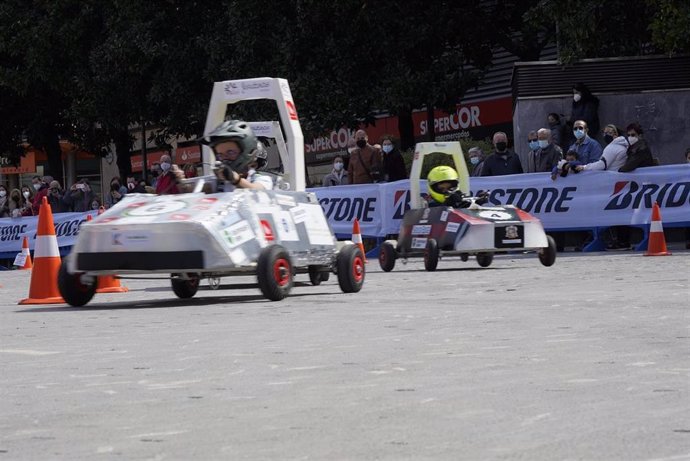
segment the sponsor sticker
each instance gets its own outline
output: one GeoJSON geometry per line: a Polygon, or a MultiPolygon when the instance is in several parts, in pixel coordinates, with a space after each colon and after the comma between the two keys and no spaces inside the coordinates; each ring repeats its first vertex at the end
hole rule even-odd
{"type": "Polygon", "coordinates": [[[278,236],[281,241],[299,241],[299,236],[296,228],[292,221],[292,219],[289,211],[281,211],[275,215],[276,228],[278,236]]]}
{"type": "Polygon", "coordinates": [[[236,247],[255,238],[255,235],[250,225],[247,221],[241,221],[222,230],[221,233],[228,244],[232,248],[236,247]]]}
{"type": "Polygon", "coordinates": [[[451,233],[456,233],[458,230],[460,226],[460,224],[458,223],[448,223],[446,227],[446,232],[451,233]]]}
{"type": "Polygon", "coordinates": [[[430,233],[432,225],[414,225],[412,228],[411,234],[414,235],[427,235],[430,233]]]}
{"type": "Polygon", "coordinates": [[[307,214],[306,210],[301,207],[297,206],[290,209],[290,213],[292,214],[293,219],[296,224],[304,222],[306,218],[307,214]]]}
{"type": "Polygon", "coordinates": [[[291,207],[295,207],[296,206],[296,202],[294,198],[294,197],[286,195],[280,194],[276,194],[275,197],[277,201],[278,204],[285,206],[291,207]]]}
{"type": "Polygon", "coordinates": [[[126,215],[131,216],[144,216],[159,215],[171,213],[181,210],[187,207],[187,202],[176,200],[167,200],[165,201],[156,201],[140,206],[135,206],[131,205],[127,212],[126,210],[126,215]]]}
{"type": "Polygon", "coordinates": [[[448,215],[449,214],[448,211],[443,211],[441,215],[440,220],[443,222],[447,221],[448,215]]]}
{"type": "Polygon", "coordinates": [[[413,238],[412,241],[411,248],[416,249],[422,249],[426,247],[427,242],[428,238],[413,238]]]}
{"type": "Polygon", "coordinates": [[[120,230],[111,232],[111,246],[124,250],[143,249],[149,249],[153,241],[152,233],[144,230],[120,230]]]}

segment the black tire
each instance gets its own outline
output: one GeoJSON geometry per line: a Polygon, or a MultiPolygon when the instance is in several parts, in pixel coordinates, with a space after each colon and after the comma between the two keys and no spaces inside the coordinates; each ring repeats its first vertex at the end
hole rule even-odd
{"type": "Polygon", "coordinates": [[[174,273],[171,279],[171,283],[172,289],[176,296],[182,299],[192,298],[197,292],[200,284],[200,278],[198,274],[193,274],[186,274],[188,279],[177,278],[174,273]]]}
{"type": "Polygon", "coordinates": [[[436,240],[432,238],[428,238],[426,246],[424,256],[424,266],[427,271],[435,271],[437,267],[439,259],[439,250],[438,245],[436,240]]]}
{"type": "Polygon", "coordinates": [[[341,290],[346,293],[359,292],[363,285],[366,271],[365,266],[365,259],[364,255],[358,246],[354,245],[347,245],[342,248],[338,254],[336,263],[338,280],[341,290]]]}
{"type": "Polygon", "coordinates": [[[288,252],[281,245],[272,245],[262,249],[257,262],[257,278],[260,290],[267,299],[274,301],[278,301],[283,299],[288,296],[294,282],[293,273],[293,269],[288,252]]]}
{"type": "Polygon", "coordinates": [[[329,280],[329,273],[324,271],[322,266],[309,265],[308,268],[309,278],[312,285],[317,286],[321,284],[321,282],[329,280]]]}
{"type": "Polygon", "coordinates": [[[380,266],[383,271],[388,272],[393,271],[397,257],[397,255],[395,248],[391,243],[387,242],[383,242],[380,248],[379,255],[378,257],[380,266]]]}
{"type": "Polygon", "coordinates": [[[81,278],[84,273],[78,273],[72,274],[67,271],[67,259],[62,261],[58,274],[58,289],[63,299],[72,306],[78,307],[86,305],[93,297],[96,291],[96,279],[94,276],[92,283],[88,284],[82,282],[81,278]]]}
{"type": "Polygon", "coordinates": [[[551,235],[547,235],[548,246],[539,250],[538,255],[540,261],[544,266],[549,267],[555,263],[557,251],[557,248],[555,240],[551,235]]]}
{"type": "Polygon", "coordinates": [[[477,263],[478,263],[480,267],[489,267],[492,263],[494,255],[493,253],[487,252],[480,252],[482,253],[477,253],[476,257],[477,263]]]}

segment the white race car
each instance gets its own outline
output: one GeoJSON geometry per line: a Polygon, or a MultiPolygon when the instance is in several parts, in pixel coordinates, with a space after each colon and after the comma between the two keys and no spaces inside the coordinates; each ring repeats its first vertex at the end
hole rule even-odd
{"type": "Polygon", "coordinates": [[[442,153],[452,156],[459,177],[458,190],[469,196],[469,178],[459,142],[429,142],[416,144],[413,163],[410,175],[411,209],[405,212],[397,240],[388,240],[382,243],[379,254],[379,264],[384,271],[394,270],[396,259],[420,256],[424,258],[425,270],[436,271],[439,259],[445,256],[459,256],[466,261],[473,254],[481,267],[487,267],[492,263],[494,254],[515,251],[536,251],[543,266],[552,266],[556,258],[556,243],[551,236],[546,235],[539,219],[512,205],[496,206],[481,206],[475,197],[468,197],[470,205],[461,209],[448,206],[428,207],[420,194],[420,178],[424,156],[436,153],[442,153]]]}
{"type": "MultiPolygon", "coordinates": [[[[215,83],[205,130],[206,134],[223,120],[228,104],[249,99],[272,99],[276,101],[286,135],[275,135],[282,162],[286,172],[282,190],[269,191],[237,189],[233,192],[208,194],[201,192],[204,182],[214,181],[210,166],[215,164],[212,151],[204,146],[204,176],[198,179],[194,193],[174,195],[131,194],[94,220],[83,224],[71,253],[64,260],[58,275],[58,287],[64,299],[73,306],[86,305],[95,294],[97,275],[165,274],[170,277],[173,291],[180,299],[195,296],[202,278],[208,278],[213,286],[222,275],[255,274],[261,291],[269,300],[281,300],[289,294],[295,273],[307,273],[315,286],[328,279],[331,272],[336,273],[342,292],[359,292],[365,279],[365,259],[359,247],[350,242],[337,241],[314,194],[305,192],[303,138],[287,80],[271,78],[259,78],[215,83]]],[[[280,130],[275,121],[272,128],[280,130]]]]}

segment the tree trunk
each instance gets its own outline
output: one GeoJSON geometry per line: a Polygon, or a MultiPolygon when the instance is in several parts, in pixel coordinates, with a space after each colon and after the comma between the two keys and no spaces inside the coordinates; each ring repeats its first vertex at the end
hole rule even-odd
{"type": "Polygon", "coordinates": [[[400,137],[400,149],[403,151],[414,148],[415,143],[414,134],[414,128],[411,108],[406,108],[398,111],[398,129],[400,137]]]}
{"type": "Polygon", "coordinates": [[[45,175],[49,175],[60,182],[64,182],[63,175],[62,152],[57,134],[54,134],[47,138],[44,147],[47,155],[48,165],[48,170],[44,172],[45,175]]]}
{"type": "Polygon", "coordinates": [[[132,139],[126,127],[117,130],[113,139],[115,146],[118,166],[120,177],[124,180],[132,174],[131,157],[131,153],[132,139]]]}
{"type": "Polygon", "coordinates": [[[429,103],[427,105],[427,129],[428,141],[432,142],[435,141],[434,113],[434,108],[433,104],[429,103]]]}

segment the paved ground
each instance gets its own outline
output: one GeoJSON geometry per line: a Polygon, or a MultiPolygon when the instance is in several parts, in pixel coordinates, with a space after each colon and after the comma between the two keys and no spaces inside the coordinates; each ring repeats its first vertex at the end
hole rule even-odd
{"type": "Polygon", "coordinates": [[[205,289],[188,302],[175,299],[166,281],[126,281],[130,294],[99,295],[84,309],[61,306],[18,306],[16,301],[28,295],[29,272],[0,272],[0,459],[128,459],[351,459],[690,460],[690,252],[676,251],[673,257],[646,257],[628,252],[564,256],[551,268],[542,267],[534,256],[500,257],[486,270],[472,262],[442,260],[436,273],[425,273],[419,260],[383,274],[372,261],[362,293],[343,295],[333,279],[316,288],[300,282],[288,299],[275,303],[264,301],[250,278],[225,278],[220,291],[205,289]]]}

